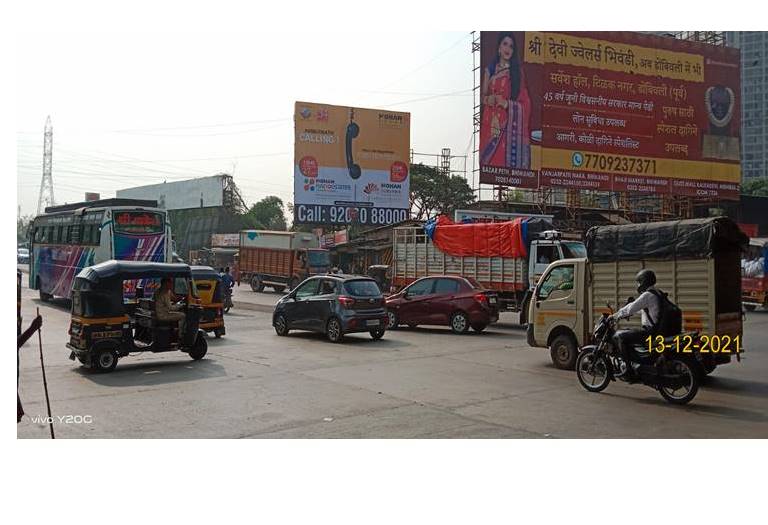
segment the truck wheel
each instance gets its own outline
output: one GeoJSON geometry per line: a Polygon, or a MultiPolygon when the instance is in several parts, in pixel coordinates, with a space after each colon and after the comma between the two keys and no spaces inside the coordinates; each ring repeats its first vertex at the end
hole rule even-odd
{"type": "Polygon", "coordinates": [[[556,368],[567,370],[573,370],[578,356],[576,345],[572,337],[566,334],[561,334],[554,339],[550,346],[551,359],[556,368]]]}
{"type": "Polygon", "coordinates": [[[274,291],[277,293],[283,293],[285,290],[285,286],[273,286],[274,291]]]}
{"type": "Polygon", "coordinates": [[[291,277],[288,282],[288,287],[290,291],[294,290],[299,283],[298,279],[294,277],[291,277]]]}
{"type": "Polygon", "coordinates": [[[250,284],[251,287],[254,292],[262,292],[264,288],[264,285],[261,279],[258,275],[253,275],[251,279],[250,284]]]}

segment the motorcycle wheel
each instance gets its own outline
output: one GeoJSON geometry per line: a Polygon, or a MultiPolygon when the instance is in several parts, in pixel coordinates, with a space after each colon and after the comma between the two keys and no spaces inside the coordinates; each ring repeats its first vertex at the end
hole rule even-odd
{"type": "Polygon", "coordinates": [[[688,403],[696,396],[699,387],[700,377],[695,367],[687,361],[681,359],[673,358],[667,362],[666,371],[684,376],[684,384],[677,388],[663,386],[659,387],[659,391],[663,398],[670,403],[674,404],[683,405],[688,403]]]}
{"type": "Polygon", "coordinates": [[[610,382],[610,365],[605,356],[596,356],[594,350],[587,350],[580,353],[576,361],[576,370],[578,379],[580,383],[587,391],[594,392],[600,392],[606,388],[610,382]]]}

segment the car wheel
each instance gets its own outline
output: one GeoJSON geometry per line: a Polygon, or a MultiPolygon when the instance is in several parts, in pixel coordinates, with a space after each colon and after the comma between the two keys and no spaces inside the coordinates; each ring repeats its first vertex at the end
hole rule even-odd
{"type": "Polygon", "coordinates": [[[207,341],[199,333],[192,348],[189,352],[190,357],[194,360],[200,360],[206,355],[207,351],[207,341]]]}
{"type": "Polygon", "coordinates": [[[105,350],[100,350],[92,361],[93,365],[98,372],[106,373],[114,370],[117,364],[119,357],[117,351],[112,349],[105,350]]]}
{"type": "Polygon", "coordinates": [[[287,321],[281,313],[275,320],[274,325],[275,331],[278,336],[287,336],[289,332],[287,321]]]}
{"type": "Polygon", "coordinates": [[[388,320],[387,329],[395,329],[398,327],[399,321],[397,315],[394,311],[390,310],[387,310],[387,314],[388,320]]]}
{"type": "Polygon", "coordinates": [[[386,330],[383,328],[378,328],[380,329],[372,330],[371,329],[370,334],[373,340],[380,340],[383,336],[384,335],[386,330]]]}
{"type": "Polygon", "coordinates": [[[465,334],[469,330],[470,326],[469,320],[467,316],[464,312],[456,312],[451,316],[450,323],[451,330],[456,334],[465,334]]]}
{"type": "Polygon", "coordinates": [[[333,317],[327,322],[326,329],[326,335],[328,340],[334,343],[340,343],[343,339],[343,334],[341,324],[337,318],[333,317]]]}
{"type": "Polygon", "coordinates": [[[471,326],[474,331],[479,333],[483,331],[488,326],[485,324],[475,324],[471,326]]]}
{"type": "Polygon", "coordinates": [[[560,334],[551,342],[550,349],[551,359],[556,368],[567,370],[574,370],[578,353],[575,342],[571,336],[564,334],[560,334]]]}
{"type": "Polygon", "coordinates": [[[264,285],[261,279],[258,275],[254,275],[251,279],[250,284],[251,287],[254,292],[262,292],[264,288],[264,285]]]}

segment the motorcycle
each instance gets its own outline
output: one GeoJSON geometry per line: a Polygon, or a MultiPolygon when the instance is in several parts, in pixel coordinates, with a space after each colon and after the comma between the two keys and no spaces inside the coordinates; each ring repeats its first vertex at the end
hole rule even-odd
{"type": "Polygon", "coordinates": [[[232,295],[232,289],[226,285],[224,288],[224,296],[223,307],[224,313],[228,313],[233,306],[232,295]]]}
{"type": "MultiPolygon", "coordinates": [[[[577,377],[581,385],[589,392],[601,392],[613,381],[620,380],[631,384],[640,383],[658,390],[662,397],[669,403],[683,405],[688,403],[696,396],[700,384],[699,363],[695,353],[685,354],[673,352],[675,336],[665,338],[664,344],[670,344],[661,352],[651,351],[646,344],[633,345],[631,362],[627,363],[621,353],[618,339],[616,335],[616,324],[613,318],[604,312],[593,331],[595,344],[580,348],[576,364],[577,377]]],[[[689,336],[698,344],[698,332],[679,335],[678,337],[689,336]]],[[[613,313],[609,303],[609,310],[613,313]]]]}

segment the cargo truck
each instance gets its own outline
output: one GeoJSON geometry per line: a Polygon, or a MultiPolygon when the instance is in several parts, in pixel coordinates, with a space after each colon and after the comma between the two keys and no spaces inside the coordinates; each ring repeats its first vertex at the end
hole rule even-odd
{"type": "Polygon", "coordinates": [[[583,243],[577,240],[564,240],[559,232],[552,230],[552,224],[548,220],[537,218],[487,224],[458,224],[446,219],[439,220],[435,232],[442,232],[442,242],[436,233],[430,236],[429,227],[397,227],[393,233],[393,291],[397,291],[422,277],[441,275],[453,275],[473,278],[488,289],[497,293],[501,310],[520,312],[520,323],[525,325],[527,309],[523,306],[528,302],[533,288],[539,277],[552,261],[567,258],[582,257],[586,255],[583,243]],[[516,244],[517,249],[510,249],[509,244],[516,244]]]}
{"type": "MultiPolygon", "coordinates": [[[[552,361],[557,368],[574,369],[579,347],[590,344],[594,326],[603,313],[613,312],[637,296],[635,276],[643,268],[654,270],[658,286],[683,312],[683,331],[698,331],[701,335],[742,336],[740,255],[749,240],[729,218],[714,218],[590,228],[586,238],[587,257],[561,260],[551,264],[536,285],[529,307],[527,337],[529,346],[549,348],[552,361]]],[[[730,362],[732,354],[708,353],[702,355],[702,371],[710,374],[718,365],[730,362]]],[[[640,327],[640,315],[619,322],[619,328],[640,327]]]]}
{"type": "Polygon", "coordinates": [[[292,289],[309,276],[329,273],[330,257],[328,250],[319,248],[319,239],[313,233],[252,230],[244,230],[240,232],[239,257],[239,281],[249,283],[253,291],[262,292],[265,286],[270,286],[277,292],[283,292],[286,288],[292,289]]]}
{"type": "Polygon", "coordinates": [[[752,311],[761,306],[768,309],[768,238],[752,238],[747,252],[742,260],[742,300],[745,310],[752,311]]]}

